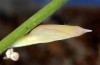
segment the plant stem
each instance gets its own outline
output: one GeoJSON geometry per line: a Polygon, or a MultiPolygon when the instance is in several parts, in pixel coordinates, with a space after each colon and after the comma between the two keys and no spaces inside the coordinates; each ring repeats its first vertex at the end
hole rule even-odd
{"type": "Polygon", "coordinates": [[[3,39],[0,41],[0,54],[4,52],[2,51],[4,51],[12,45],[10,44],[13,44],[16,40],[24,35],[32,29],[37,25],[39,24],[45,19],[52,14],[57,10],[64,4],[65,0],[53,0],[43,8],[40,10],[34,15],[27,20],[21,25],[11,33],[3,39]]]}

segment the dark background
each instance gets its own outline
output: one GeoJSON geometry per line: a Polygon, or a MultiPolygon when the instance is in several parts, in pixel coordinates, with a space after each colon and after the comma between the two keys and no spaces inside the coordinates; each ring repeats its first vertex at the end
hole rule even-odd
{"type": "MultiPolygon", "coordinates": [[[[92,29],[93,31],[93,32],[85,34],[79,37],[69,39],[65,40],[52,42],[47,44],[38,44],[30,46],[18,48],[14,48],[16,49],[14,50],[20,54],[20,59],[16,62],[13,61],[9,59],[5,60],[4,61],[3,57],[5,54],[4,52],[1,56],[0,54],[0,65],[100,65],[100,4],[100,0],[69,0],[66,4],[52,15],[42,22],[41,24],[58,24],[71,25],[75,25],[83,27],[88,29],[92,29]]],[[[51,1],[49,0],[0,0],[0,40],[4,38],[6,36],[16,28],[22,23],[48,3],[51,1]]]]}

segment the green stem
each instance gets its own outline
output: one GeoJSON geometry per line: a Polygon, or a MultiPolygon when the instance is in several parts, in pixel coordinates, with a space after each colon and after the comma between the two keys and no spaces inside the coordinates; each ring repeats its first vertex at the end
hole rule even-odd
{"type": "Polygon", "coordinates": [[[52,14],[57,10],[64,4],[65,0],[53,0],[43,8],[40,10],[34,15],[27,20],[21,25],[11,33],[3,39],[0,41],[0,54],[4,51],[12,45],[10,44],[13,44],[16,40],[24,35],[32,29],[37,25],[39,24],[45,19],[52,14]]]}

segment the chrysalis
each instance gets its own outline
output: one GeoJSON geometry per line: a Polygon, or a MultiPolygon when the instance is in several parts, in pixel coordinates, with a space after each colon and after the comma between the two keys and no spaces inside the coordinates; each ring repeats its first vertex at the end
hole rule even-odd
{"type": "MultiPolygon", "coordinates": [[[[45,43],[54,41],[66,39],[79,36],[85,33],[93,31],[91,30],[85,29],[81,27],[77,26],[63,25],[41,25],[39,26],[34,29],[27,35],[26,35],[18,40],[11,46],[12,48],[17,47],[21,47],[35,44],[40,43],[45,43]]],[[[8,59],[12,59],[13,61],[17,61],[19,59],[19,55],[16,51],[15,53],[13,49],[8,49],[6,52],[6,58],[8,59]]]]}
{"type": "Polygon", "coordinates": [[[40,43],[45,43],[54,41],[66,39],[79,36],[85,33],[93,31],[91,30],[85,29],[81,27],[77,26],[63,25],[41,25],[39,26],[34,29],[27,35],[26,35],[15,42],[11,47],[21,47],[35,44],[40,43]]]}

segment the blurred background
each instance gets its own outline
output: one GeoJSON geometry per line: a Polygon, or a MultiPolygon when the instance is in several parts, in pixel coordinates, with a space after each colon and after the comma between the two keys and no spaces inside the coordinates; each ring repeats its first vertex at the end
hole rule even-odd
{"type": "MultiPolygon", "coordinates": [[[[52,15],[42,22],[41,24],[56,24],[71,25],[75,25],[83,27],[88,29],[92,29],[93,31],[93,32],[85,34],[79,37],[69,39],[65,40],[52,42],[47,44],[38,44],[25,47],[17,48],[14,50],[20,54],[20,59],[16,62],[13,61],[9,59],[5,60],[3,58],[5,54],[4,52],[1,56],[0,54],[0,65],[100,65],[100,0],[69,0],[66,4],[52,15]]],[[[51,1],[49,0],[0,0],[0,40],[2,39],[6,36],[21,24],[31,16],[41,9],[43,7],[51,1]]]]}

